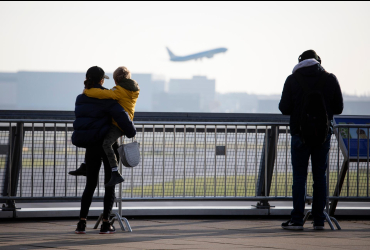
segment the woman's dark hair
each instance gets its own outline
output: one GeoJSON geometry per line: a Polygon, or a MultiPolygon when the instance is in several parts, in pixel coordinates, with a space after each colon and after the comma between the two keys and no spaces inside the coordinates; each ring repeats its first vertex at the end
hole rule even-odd
{"type": "Polygon", "coordinates": [[[86,73],[86,79],[84,82],[85,88],[88,89],[92,88],[95,84],[99,84],[102,79],[104,78],[109,79],[109,77],[105,75],[105,73],[103,69],[97,66],[92,66],[94,67],[90,67],[86,73]]]}
{"type": "Polygon", "coordinates": [[[94,88],[92,87],[96,84],[100,84],[98,83],[102,80],[101,79],[99,80],[91,78],[87,78],[84,82],[85,88],[87,89],[94,88]]]}

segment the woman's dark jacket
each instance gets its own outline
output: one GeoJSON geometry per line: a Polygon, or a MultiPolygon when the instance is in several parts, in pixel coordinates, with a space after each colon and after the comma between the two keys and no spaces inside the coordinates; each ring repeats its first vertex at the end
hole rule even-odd
{"type": "MultiPolygon", "coordinates": [[[[136,130],[126,111],[114,100],[90,98],[83,94],[77,95],[75,106],[75,115],[76,119],[73,124],[74,130],[72,137],[72,143],[78,147],[88,147],[102,144],[104,138],[112,124],[112,118],[116,121],[120,128],[123,130],[126,137],[131,138],[136,135],[136,130]]],[[[105,89],[99,85],[95,85],[94,88],[100,88],[105,89]]]]}
{"type": "MultiPolygon", "coordinates": [[[[287,77],[283,90],[281,98],[279,105],[279,109],[283,115],[290,115],[290,125],[291,135],[299,134],[300,128],[301,108],[304,95],[303,89],[301,85],[296,79],[293,74],[287,77]]],[[[342,94],[338,80],[334,74],[330,74],[326,79],[326,81],[322,91],[323,93],[329,121],[332,121],[334,114],[341,114],[343,110],[343,99],[342,94]]],[[[305,80],[308,85],[313,86],[319,79],[320,74],[324,71],[323,67],[319,64],[315,65],[298,69],[297,71],[302,74],[305,80]]]]}

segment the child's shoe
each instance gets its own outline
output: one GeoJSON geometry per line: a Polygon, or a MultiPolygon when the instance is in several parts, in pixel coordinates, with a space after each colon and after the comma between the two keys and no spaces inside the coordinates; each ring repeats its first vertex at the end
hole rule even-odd
{"type": "Polygon", "coordinates": [[[111,178],[107,184],[105,184],[106,187],[115,186],[115,185],[120,183],[124,181],[123,177],[121,175],[118,171],[113,171],[111,175],[111,178]]]}
{"type": "Polygon", "coordinates": [[[82,163],[79,168],[73,171],[70,171],[69,174],[75,176],[87,176],[87,167],[85,163],[82,163]]]}

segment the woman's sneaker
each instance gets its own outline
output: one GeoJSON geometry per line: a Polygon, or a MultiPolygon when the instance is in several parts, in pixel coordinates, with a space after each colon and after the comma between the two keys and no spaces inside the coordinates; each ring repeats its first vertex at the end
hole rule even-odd
{"type": "Polygon", "coordinates": [[[286,222],[281,224],[281,226],[283,229],[294,230],[303,230],[303,225],[301,224],[295,223],[290,220],[289,220],[286,222]]]}
{"type": "Polygon", "coordinates": [[[86,220],[80,220],[77,225],[77,227],[75,231],[76,234],[86,234],[85,227],[86,229],[86,220]]]}
{"type": "Polygon", "coordinates": [[[115,229],[113,225],[112,225],[108,222],[104,222],[104,220],[101,226],[100,233],[98,234],[113,234],[115,233],[115,229]]]}

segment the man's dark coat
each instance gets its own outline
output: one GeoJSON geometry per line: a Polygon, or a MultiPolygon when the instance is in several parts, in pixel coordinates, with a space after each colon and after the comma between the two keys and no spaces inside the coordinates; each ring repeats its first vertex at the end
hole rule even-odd
{"type": "MultiPolygon", "coordinates": [[[[303,89],[301,85],[292,74],[288,76],[284,85],[283,91],[279,105],[279,109],[283,115],[290,115],[290,125],[291,135],[299,134],[300,122],[301,115],[300,112],[302,104],[304,93],[303,89]]],[[[334,114],[341,114],[343,110],[343,99],[341,91],[338,80],[334,74],[330,74],[326,79],[325,84],[323,88],[323,93],[329,121],[332,121],[334,114]]],[[[320,74],[325,69],[319,64],[315,65],[301,68],[296,71],[301,73],[306,81],[306,82],[311,88],[318,81],[320,74]]]]}

